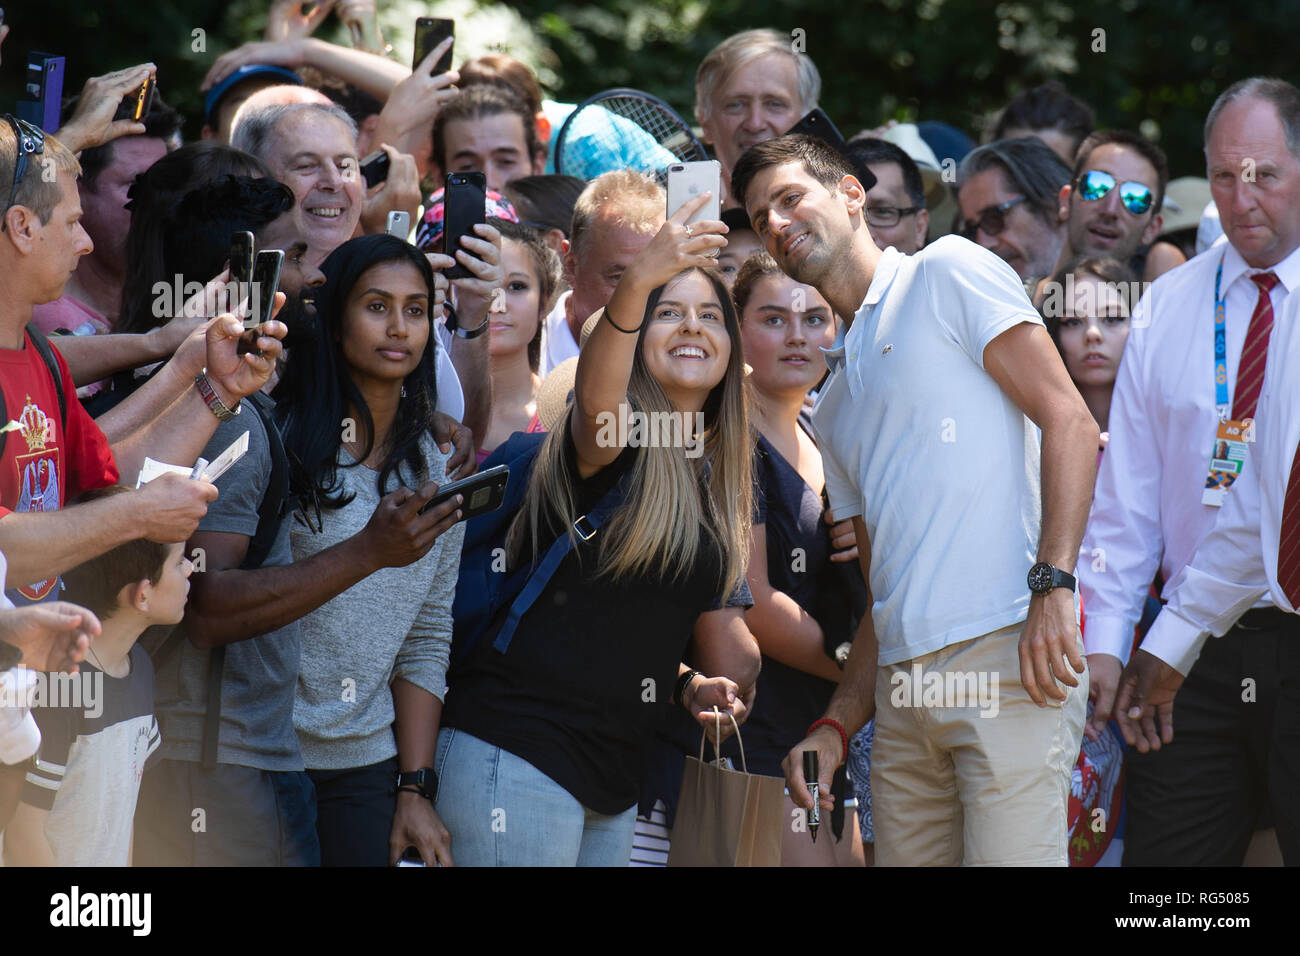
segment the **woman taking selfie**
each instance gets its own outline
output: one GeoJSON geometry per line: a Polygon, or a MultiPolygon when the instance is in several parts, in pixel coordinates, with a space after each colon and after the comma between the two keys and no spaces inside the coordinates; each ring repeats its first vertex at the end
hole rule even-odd
{"type": "Polygon", "coordinates": [[[726,290],[707,268],[723,242],[722,222],[684,223],[707,198],[699,196],[669,219],[624,274],[581,354],[570,412],[542,443],[504,546],[511,569],[530,567],[555,545],[563,556],[523,616],[511,616],[503,606],[453,673],[439,738],[437,811],[452,833],[458,863],[474,865],[626,865],[629,860],[649,726],[670,695],[698,717],[713,708],[742,715],[741,688],[726,677],[703,678],[681,666],[694,632],[697,656],[712,659],[758,657],[747,634],[733,629],[740,611],[722,606],[743,578],[748,553],[752,445],[746,418],[737,321],[726,290]],[[587,517],[612,489],[617,507],[594,529],[587,517]]]}
{"type": "Polygon", "coordinates": [[[322,865],[388,865],[413,846],[427,863],[452,864],[448,836],[432,807],[432,781],[415,775],[432,766],[450,644],[451,615],[462,537],[458,496],[419,514],[446,476],[447,459],[431,433],[436,393],[432,319],[444,296],[424,255],[404,241],[383,234],[346,241],[325,260],[316,334],[293,354],[276,394],[285,445],[303,503],[290,535],[296,562],[361,535],[368,539],[373,574],[301,619],[303,649],[293,716],[304,761],[315,786],[322,865]]]}

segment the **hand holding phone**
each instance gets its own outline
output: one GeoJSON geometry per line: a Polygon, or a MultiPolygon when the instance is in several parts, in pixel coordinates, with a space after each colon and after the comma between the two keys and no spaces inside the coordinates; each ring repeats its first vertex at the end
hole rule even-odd
{"type": "Polygon", "coordinates": [[[436,493],[418,512],[422,515],[458,494],[465,498],[461,508],[462,520],[492,511],[499,507],[503,501],[510,472],[508,465],[500,465],[460,480],[441,485],[436,493]]]}
{"type": "Polygon", "coordinates": [[[451,67],[454,43],[455,21],[450,19],[444,19],[421,17],[416,22],[413,64],[412,69],[417,70],[425,58],[445,40],[451,39],[452,43],[439,58],[430,73],[435,75],[449,71],[451,67]]]}
{"type": "MultiPolygon", "coordinates": [[[[486,223],[486,178],[482,171],[448,173],[444,193],[444,221],[443,246],[445,254],[454,258],[461,247],[461,239],[465,236],[477,237],[473,226],[486,223]]],[[[456,264],[445,272],[447,279],[461,279],[474,277],[472,272],[457,260],[456,264]]]]}
{"type": "Polygon", "coordinates": [[[371,188],[387,180],[390,170],[391,159],[385,150],[380,149],[364,158],[360,165],[360,171],[367,188],[371,188]]]}
{"type": "Polygon", "coordinates": [[[667,169],[667,217],[671,217],[690,199],[707,192],[712,194],[709,200],[686,220],[686,224],[707,220],[720,220],[722,185],[720,161],[715,160],[670,164],[667,169]]]}

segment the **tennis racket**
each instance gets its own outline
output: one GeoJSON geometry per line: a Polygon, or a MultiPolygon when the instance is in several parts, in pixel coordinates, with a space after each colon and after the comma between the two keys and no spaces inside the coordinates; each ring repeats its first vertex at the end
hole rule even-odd
{"type": "Polygon", "coordinates": [[[579,105],[564,122],[556,141],[555,154],[555,172],[590,180],[605,172],[618,169],[631,169],[654,174],[663,184],[668,164],[709,159],[703,144],[692,134],[689,126],[668,104],[646,92],[629,88],[614,88],[594,95],[579,105]]]}

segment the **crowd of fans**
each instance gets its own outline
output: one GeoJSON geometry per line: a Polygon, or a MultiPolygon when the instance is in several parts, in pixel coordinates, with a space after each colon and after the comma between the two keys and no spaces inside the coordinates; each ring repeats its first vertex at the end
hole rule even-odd
{"type": "Polygon", "coordinates": [[[555,173],[555,135],[573,107],[548,101],[526,65],[497,53],[434,73],[444,43],[409,71],[385,55],[318,41],[300,3],[275,0],[267,36],[216,58],[205,79],[202,139],[182,143],[182,117],[158,95],[138,123],[130,113],[152,63],[90,79],[54,131],[0,121],[0,569],[0,821],[5,865],[663,865],[670,847],[685,759],[707,734],[732,765],[787,781],[782,858],[787,865],[1229,865],[1300,857],[1300,467],[1300,332],[1300,91],[1282,79],[1248,78],[1221,92],[1205,122],[1206,177],[1170,181],[1165,153],[1139,132],[1097,128],[1093,110],[1053,82],[1014,97],[982,146],[946,123],[886,124],[838,144],[786,132],[817,106],[822,82],[813,60],[773,29],[751,29],[724,40],[698,66],[694,119],[720,167],[720,219],[695,219],[708,195],[669,210],[660,170],[625,168],[616,154],[589,180],[555,173]],[[285,252],[272,316],[246,331],[230,237],[285,252]],[[444,177],[485,173],[486,220],[446,255],[444,177]],[[439,486],[501,463],[512,469],[501,507],[468,520],[465,494],[435,500],[439,486]],[[805,752],[817,753],[827,840],[808,839],[805,752]],[[382,150],[388,177],[368,186],[359,164],[382,150]],[[235,442],[244,452],[212,481],[204,470],[235,442]]]}

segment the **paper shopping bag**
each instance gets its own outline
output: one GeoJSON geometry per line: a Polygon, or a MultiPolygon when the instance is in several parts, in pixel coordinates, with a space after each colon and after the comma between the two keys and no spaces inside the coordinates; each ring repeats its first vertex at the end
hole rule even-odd
{"type": "Polygon", "coordinates": [[[687,756],[682,787],[671,838],[668,866],[780,866],[783,835],[784,779],[749,774],[741,745],[742,770],[738,771],[703,761],[705,737],[702,733],[699,759],[687,756]]]}

